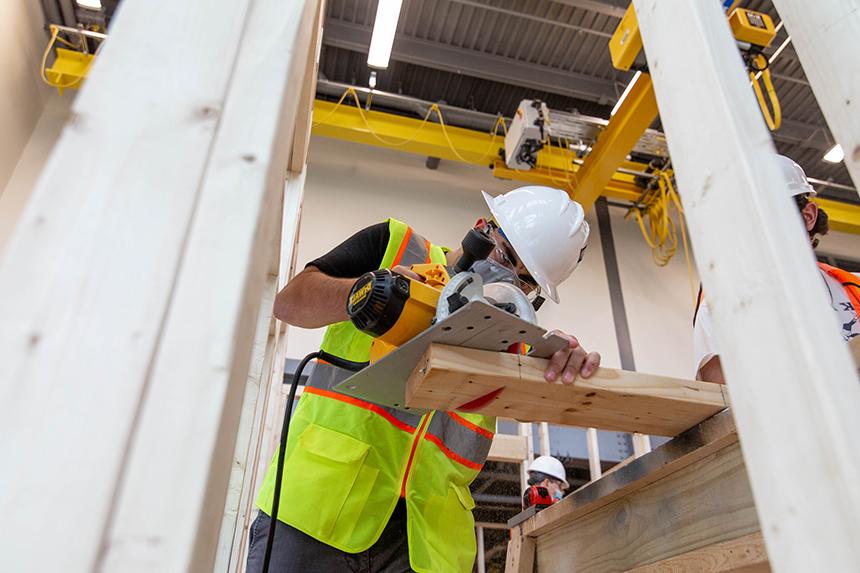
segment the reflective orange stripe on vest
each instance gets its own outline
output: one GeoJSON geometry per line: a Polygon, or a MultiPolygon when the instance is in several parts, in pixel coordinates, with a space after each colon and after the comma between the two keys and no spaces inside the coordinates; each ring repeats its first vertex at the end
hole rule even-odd
{"type": "Polygon", "coordinates": [[[449,458],[458,463],[475,470],[480,470],[489,452],[493,437],[492,433],[476,425],[462,417],[452,412],[436,412],[428,427],[425,438],[432,442],[449,458]]]}

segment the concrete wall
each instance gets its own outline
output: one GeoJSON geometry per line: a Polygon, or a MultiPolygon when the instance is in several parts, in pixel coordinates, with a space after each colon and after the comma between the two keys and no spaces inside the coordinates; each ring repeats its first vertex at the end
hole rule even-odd
{"type": "Polygon", "coordinates": [[[3,128],[0,138],[0,193],[5,188],[43,110],[44,102],[51,90],[40,80],[39,63],[48,38],[43,29],[44,19],[39,0],[10,0],[4,3],[3,17],[0,21],[0,115],[0,124],[3,128]]]}

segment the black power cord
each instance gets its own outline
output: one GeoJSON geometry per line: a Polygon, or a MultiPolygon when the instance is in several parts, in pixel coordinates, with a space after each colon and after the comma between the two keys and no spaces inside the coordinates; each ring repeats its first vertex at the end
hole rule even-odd
{"type": "Polygon", "coordinates": [[[321,359],[337,367],[353,371],[357,371],[366,367],[369,363],[359,363],[345,360],[320,350],[305,356],[299,364],[295,372],[291,383],[282,427],[279,451],[276,467],[275,485],[270,517],[271,521],[267,537],[266,547],[262,570],[263,573],[268,573],[269,569],[275,534],[283,476],[283,469],[290,421],[297,388],[303,370],[310,361],[316,359],[321,359]]]}

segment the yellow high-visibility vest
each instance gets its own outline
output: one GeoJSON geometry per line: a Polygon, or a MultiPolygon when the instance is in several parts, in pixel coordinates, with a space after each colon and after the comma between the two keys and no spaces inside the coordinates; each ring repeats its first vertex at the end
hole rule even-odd
{"type": "MultiPolygon", "coordinates": [[[[352,554],[366,550],[378,540],[401,496],[406,499],[409,552],[412,569],[421,572],[471,571],[476,551],[472,498],[468,486],[478,474],[488,454],[495,429],[495,418],[476,414],[434,411],[420,416],[356,399],[331,390],[351,373],[318,362],[309,379],[290,423],[278,519],[327,544],[352,554]]],[[[429,262],[445,264],[445,251],[414,233],[405,223],[389,218],[390,239],[380,268],[429,262]]],[[[372,338],[356,329],[349,321],[329,326],[321,346],[324,351],[354,362],[368,361],[372,338]]],[[[276,452],[259,492],[257,506],[269,515],[271,511],[277,458],[276,452]]]]}

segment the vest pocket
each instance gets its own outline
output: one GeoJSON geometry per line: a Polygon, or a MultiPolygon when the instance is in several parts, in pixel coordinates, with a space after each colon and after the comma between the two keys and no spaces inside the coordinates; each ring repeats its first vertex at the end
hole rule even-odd
{"type": "Polygon", "coordinates": [[[341,515],[342,510],[349,500],[349,506],[363,505],[370,490],[364,481],[375,481],[377,470],[362,467],[370,449],[370,445],[352,437],[316,424],[310,424],[300,435],[296,446],[286,461],[282,501],[283,507],[287,508],[286,515],[298,528],[321,540],[328,540],[340,518],[354,521],[359,515],[341,515]],[[351,499],[350,495],[355,489],[365,500],[351,499]]]}

